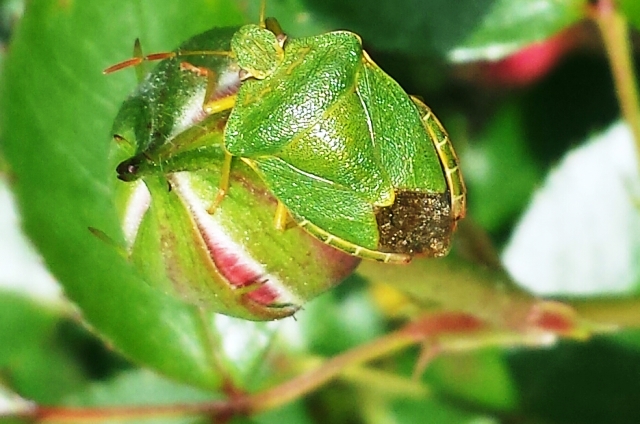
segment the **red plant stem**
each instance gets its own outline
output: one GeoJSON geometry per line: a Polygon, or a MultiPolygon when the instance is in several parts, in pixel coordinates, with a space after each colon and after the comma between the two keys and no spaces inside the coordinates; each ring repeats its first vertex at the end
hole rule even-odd
{"type": "Polygon", "coordinates": [[[465,351],[491,345],[515,345],[540,346],[554,342],[558,334],[574,334],[580,329],[567,313],[566,305],[550,302],[536,304],[529,314],[531,318],[529,331],[518,332],[510,331],[504,332],[496,331],[475,316],[460,312],[438,312],[419,318],[397,331],[334,357],[312,370],[270,389],[254,394],[236,394],[227,399],[193,404],[115,407],[93,407],[77,408],[73,407],[33,406],[22,412],[19,417],[45,422],[53,421],[66,423],[95,422],[116,419],[124,420],[173,416],[206,415],[221,423],[237,415],[251,415],[281,406],[305,395],[338,376],[348,368],[394,353],[409,346],[422,343],[424,351],[420,358],[425,359],[417,365],[416,371],[422,372],[429,362],[439,354],[447,352],[465,351]]]}
{"type": "Polygon", "coordinates": [[[323,365],[273,388],[254,394],[235,396],[229,399],[196,404],[184,404],[149,406],[75,408],[71,407],[34,406],[21,416],[43,422],[55,421],[67,423],[90,422],[115,419],[123,420],[156,417],[195,415],[209,415],[220,420],[241,414],[245,415],[258,413],[283,405],[312,391],[341,374],[345,369],[398,351],[411,345],[433,339],[442,334],[471,333],[482,329],[486,326],[474,317],[461,313],[439,313],[426,316],[411,323],[397,331],[327,360],[323,365]]]}
{"type": "Polygon", "coordinates": [[[253,396],[250,399],[250,411],[255,412],[267,410],[291,401],[327,382],[339,375],[344,369],[400,350],[406,347],[444,333],[469,332],[478,330],[484,327],[483,323],[471,316],[459,313],[443,313],[429,316],[411,323],[400,330],[332,358],[326,362],[319,368],[288,381],[281,385],[253,396]]]}

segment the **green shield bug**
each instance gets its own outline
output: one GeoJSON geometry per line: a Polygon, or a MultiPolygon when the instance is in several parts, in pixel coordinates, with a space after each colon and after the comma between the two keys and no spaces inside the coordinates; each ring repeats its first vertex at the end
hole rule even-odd
{"type": "Polygon", "coordinates": [[[408,262],[413,255],[441,256],[447,253],[455,223],[465,215],[465,190],[457,159],[446,131],[430,110],[420,101],[407,95],[400,86],[377,66],[362,48],[360,37],[345,30],[296,39],[260,25],[245,25],[233,36],[231,49],[243,73],[242,83],[225,129],[225,148],[230,155],[239,157],[257,172],[298,224],[323,241],[348,253],[365,258],[397,263],[408,262]]]}
{"type": "MultiPolygon", "coordinates": [[[[253,320],[270,320],[291,315],[310,299],[339,283],[353,271],[359,260],[322,243],[299,227],[282,233],[271,224],[277,203],[261,179],[245,163],[237,162],[225,179],[231,190],[222,204],[214,205],[224,171],[223,131],[230,111],[204,112],[202,106],[206,102],[228,99],[236,93],[240,83],[238,66],[228,56],[194,55],[187,66],[179,57],[170,56],[150,72],[122,105],[113,125],[113,133],[119,142],[114,144],[112,162],[117,165],[119,181],[115,181],[115,201],[121,217],[126,255],[149,284],[164,292],[172,294],[191,304],[220,313],[253,320]],[[203,78],[199,67],[206,67],[209,77],[203,78]]],[[[190,52],[204,48],[229,49],[231,37],[238,28],[218,28],[196,36],[179,47],[190,52]]],[[[114,68],[141,62],[136,58],[114,68]]]]}
{"type": "MultiPolygon", "coordinates": [[[[205,99],[203,111],[231,110],[224,131],[223,145],[226,152],[219,191],[212,210],[222,201],[228,190],[227,183],[232,157],[238,157],[255,171],[278,200],[275,227],[284,228],[289,214],[297,224],[322,241],[351,255],[392,263],[407,263],[414,255],[441,256],[447,254],[456,222],[465,215],[465,189],[455,153],[445,130],[430,110],[419,100],[410,96],[390,77],[379,68],[362,48],[360,39],[355,33],[340,31],[297,39],[286,36],[274,19],[261,20],[264,24],[242,26],[232,36],[229,49],[218,50],[212,46],[209,52],[182,50],[172,55],[185,57],[199,54],[218,55],[235,62],[242,81],[237,93],[221,99],[205,99]]],[[[161,149],[134,158],[138,162],[151,161],[157,165],[174,153],[157,154],[161,149]]],[[[124,161],[118,168],[121,178],[133,174],[124,161]]],[[[205,70],[200,77],[211,85],[211,75],[205,70]]],[[[174,145],[168,152],[193,148],[174,145]]],[[[207,167],[204,162],[195,159],[196,166],[207,167]]]]}

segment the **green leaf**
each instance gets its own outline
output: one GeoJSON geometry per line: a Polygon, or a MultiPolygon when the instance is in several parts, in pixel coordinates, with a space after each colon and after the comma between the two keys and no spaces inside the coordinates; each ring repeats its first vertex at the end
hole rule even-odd
{"type": "Polygon", "coordinates": [[[140,36],[145,51],[169,50],[188,37],[214,25],[239,24],[239,16],[233,5],[224,1],[192,1],[188,7],[174,2],[112,0],[103,2],[64,2],[47,0],[29,3],[23,19],[14,36],[2,79],[2,153],[6,156],[25,230],[44,257],[49,268],[63,285],[68,296],[81,307],[86,319],[113,345],[133,359],[152,366],[173,377],[207,387],[217,387],[221,380],[213,360],[204,322],[198,310],[150,288],[114,247],[89,233],[89,226],[109,234],[116,234],[120,231],[109,182],[113,175],[107,164],[111,125],[119,105],[135,84],[134,72],[103,76],[101,70],[129,56],[134,39],[140,36]]]}
{"type": "Polygon", "coordinates": [[[307,410],[303,401],[298,401],[296,402],[292,402],[280,408],[274,409],[258,415],[248,418],[244,421],[248,424],[269,424],[273,423],[310,424],[317,422],[317,420],[313,420],[311,415],[307,410]]]}
{"type": "MultiPolygon", "coordinates": [[[[134,370],[123,373],[109,381],[94,383],[84,388],[76,394],[68,396],[63,400],[63,404],[69,406],[78,406],[122,407],[140,405],[149,407],[156,405],[192,404],[205,402],[221,397],[189,386],[179,384],[146,370],[134,370]]],[[[193,416],[165,418],[157,416],[153,418],[153,422],[158,424],[167,423],[204,423],[209,422],[203,417],[193,416]]],[[[137,420],[127,420],[126,423],[148,423],[150,419],[139,419],[137,420]]],[[[122,419],[118,418],[101,422],[107,423],[122,423],[122,419]]]]}
{"type": "MultiPolygon", "coordinates": [[[[464,62],[480,60],[497,60],[517,51],[529,44],[542,41],[569,27],[584,18],[588,2],[584,0],[568,0],[564,1],[544,0],[496,0],[485,10],[480,12],[481,17],[467,34],[458,41],[448,52],[449,59],[455,62],[464,62]]],[[[467,9],[466,13],[473,12],[467,9]]]]}
{"type": "Polygon", "coordinates": [[[498,230],[524,208],[534,187],[540,178],[538,170],[526,145],[526,138],[520,111],[514,103],[508,103],[499,111],[475,143],[465,149],[461,160],[464,164],[465,180],[472,195],[469,199],[469,210],[479,224],[489,231],[498,230]]]}
{"type": "Polygon", "coordinates": [[[640,403],[633,401],[640,390],[640,350],[616,343],[617,336],[595,338],[587,342],[564,341],[551,349],[513,351],[508,359],[513,381],[518,388],[522,400],[521,413],[530,417],[535,416],[542,422],[602,423],[615,424],[636,423],[640,414],[640,403]]]}
{"type": "Polygon", "coordinates": [[[392,422],[405,423],[410,423],[425,422],[425,416],[430,424],[497,424],[499,420],[488,415],[466,411],[461,408],[457,408],[436,398],[431,399],[422,399],[418,401],[408,399],[404,399],[393,402],[391,407],[388,408],[387,414],[395,420],[392,422]]]}
{"type": "Polygon", "coordinates": [[[438,393],[455,398],[461,398],[474,405],[496,411],[508,411],[516,409],[519,402],[517,389],[511,380],[509,370],[498,349],[486,349],[481,351],[438,358],[428,370],[425,376],[429,382],[433,384],[438,393]],[[482,386],[482,390],[477,389],[482,386]]]}
{"type": "Polygon", "coordinates": [[[625,125],[618,123],[584,145],[567,154],[555,170],[551,172],[543,186],[535,195],[529,208],[516,228],[504,253],[504,261],[511,274],[517,281],[536,293],[555,294],[637,293],[640,286],[640,240],[637,236],[640,230],[640,215],[637,201],[639,194],[637,156],[630,132],[625,125]]]}
{"type": "Polygon", "coordinates": [[[62,311],[39,304],[21,295],[6,291],[0,291],[0,364],[0,381],[25,398],[36,401],[50,403],[58,401],[65,394],[78,389],[85,380],[82,370],[69,353],[58,331],[63,319],[66,318],[62,311]],[[56,391],[50,388],[56,386],[56,391]]]}
{"type": "Polygon", "coordinates": [[[383,320],[371,299],[367,290],[368,286],[355,276],[349,279],[335,289],[322,295],[314,301],[309,303],[303,312],[299,314],[299,324],[302,330],[303,338],[311,351],[327,356],[331,356],[370,340],[384,333],[385,328],[383,320]]]}
{"type": "Polygon", "coordinates": [[[640,329],[635,329],[626,329],[618,333],[614,336],[610,337],[611,341],[618,343],[624,347],[632,349],[636,351],[640,351],[640,329]]]}
{"type": "Polygon", "coordinates": [[[616,3],[630,24],[634,26],[636,30],[640,29],[640,3],[635,0],[618,0],[616,3]]]}
{"type": "Polygon", "coordinates": [[[462,0],[457,1],[439,0],[425,1],[407,0],[307,0],[310,19],[330,23],[333,29],[348,29],[361,35],[366,45],[372,45],[375,49],[414,55],[420,55],[436,53],[447,56],[451,61],[460,62],[479,60],[496,60],[516,51],[528,44],[548,38],[582,19],[585,15],[587,0],[556,1],[552,0],[462,0]]]}

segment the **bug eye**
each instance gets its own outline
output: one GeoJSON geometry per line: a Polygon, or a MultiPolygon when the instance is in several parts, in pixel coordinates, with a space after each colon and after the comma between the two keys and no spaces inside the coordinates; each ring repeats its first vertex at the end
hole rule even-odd
{"type": "Polygon", "coordinates": [[[117,174],[117,178],[122,181],[129,182],[134,180],[138,178],[137,174],[139,170],[139,162],[136,158],[132,158],[122,162],[117,166],[116,170],[117,174]]]}

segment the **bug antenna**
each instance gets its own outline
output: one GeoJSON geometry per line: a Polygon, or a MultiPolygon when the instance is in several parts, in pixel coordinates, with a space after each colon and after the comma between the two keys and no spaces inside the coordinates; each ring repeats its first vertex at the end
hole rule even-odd
{"type": "Polygon", "coordinates": [[[264,28],[265,28],[266,5],[266,0],[261,0],[260,13],[259,18],[260,26],[264,28]]]}

